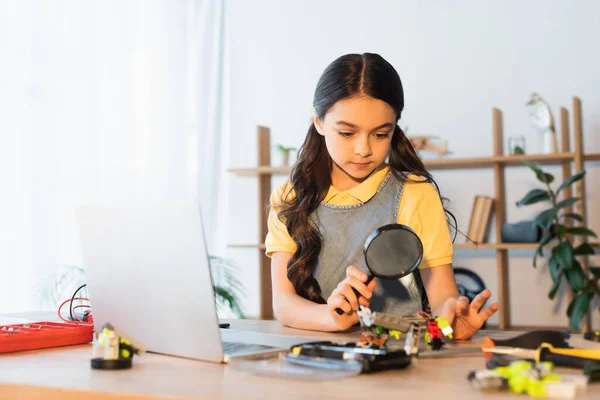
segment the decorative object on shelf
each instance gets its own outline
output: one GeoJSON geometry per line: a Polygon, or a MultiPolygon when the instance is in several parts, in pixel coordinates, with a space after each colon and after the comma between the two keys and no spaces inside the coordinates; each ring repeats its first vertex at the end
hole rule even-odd
{"type": "Polygon", "coordinates": [[[294,147],[287,147],[281,144],[278,144],[274,146],[280,153],[282,157],[281,164],[281,166],[286,167],[290,166],[290,154],[297,151],[298,150],[294,147]]]}
{"type": "Polygon", "coordinates": [[[543,136],[543,153],[548,154],[552,154],[558,152],[557,138],[553,116],[550,108],[548,104],[539,94],[535,92],[531,94],[530,99],[526,104],[529,111],[529,116],[533,126],[541,132],[543,136]]]}
{"type": "Polygon", "coordinates": [[[509,150],[509,154],[514,155],[521,155],[525,154],[525,140],[524,136],[520,135],[518,136],[513,136],[509,137],[509,143],[508,141],[509,150]]]}
{"type": "Polygon", "coordinates": [[[451,153],[448,150],[447,141],[435,136],[412,136],[408,138],[416,152],[431,152],[437,154],[439,159],[440,158],[451,153]],[[437,144],[434,142],[438,142],[437,144]]]}
{"type": "Polygon", "coordinates": [[[492,215],[494,199],[488,196],[476,195],[474,200],[467,236],[467,240],[470,240],[476,243],[484,243],[487,237],[490,219],[492,215]]]}
{"type": "Polygon", "coordinates": [[[547,230],[541,238],[539,246],[533,258],[533,266],[536,267],[537,257],[543,255],[542,250],[547,244],[552,246],[549,262],[549,269],[553,282],[551,289],[548,294],[549,299],[553,299],[564,276],[574,295],[567,309],[571,329],[575,331],[579,329],[580,322],[587,312],[594,297],[600,295],[600,267],[592,267],[584,268],[578,259],[595,253],[593,248],[586,240],[588,236],[598,237],[595,233],[583,225],[584,219],[582,215],[572,212],[567,209],[582,199],[577,197],[564,196],[564,200],[558,200],[559,195],[573,183],[583,179],[586,171],[584,170],[568,178],[554,191],[550,185],[554,180],[554,176],[526,161],[522,161],[536,174],[537,179],[546,185],[545,189],[533,189],[515,204],[520,207],[546,201],[551,202],[551,207],[537,215],[533,223],[543,229],[547,230]],[[574,227],[570,226],[570,221],[578,221],[581,225],[574,227]],[[581,240],[574,243],[573,237],[581,237],[581,240]]]}
{"type": "Polygon", "coordinates": [[[542,229],[531,221],[522,221],[515,223],[506,223],[502,224],[501,233],[501,239],[502,243],[536,243],[540,241],[542,233],[542,229]]]}

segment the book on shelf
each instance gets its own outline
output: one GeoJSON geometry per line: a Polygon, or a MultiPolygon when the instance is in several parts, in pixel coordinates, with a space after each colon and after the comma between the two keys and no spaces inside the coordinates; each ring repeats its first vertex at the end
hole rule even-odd
{"type": "Polygon", "coordinates": [[[467,235],[470,239],[476,243],[483,243],[486,241],[493,209],[494,200],[492,197],[481,195],[476,195],[474,199],[467,235]]]}

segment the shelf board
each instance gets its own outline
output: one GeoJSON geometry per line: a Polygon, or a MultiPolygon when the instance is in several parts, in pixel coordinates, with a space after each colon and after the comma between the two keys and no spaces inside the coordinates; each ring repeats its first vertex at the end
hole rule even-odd
{"type": "Polygon", "coordinates": [[[261,250],[265,250],[266,248],[264,244],[262,243],[260,244],[231,244],[227,245],[227,247],[236,248],[256,248],[261,250]]]}
{"type": "Polygon", "coordinates": [[[291,167],[279,167],[261,166],[256,168],[242,168],[228,169],[227,172],[231,172],[236,174],[240,176],[247,176],[266,175],[264,174],[273,175],[288,175],[291,171],[291,167]]]}
{"type": "MultiPolygon", "coordinates": [[[[454,249],[470,249],[474,250],[479,249],[495,249],[499,250],[504,249],[537,249],[540,243],[481,243],[476,245],[469,243],[464,244],[454,244],[454,249]]],[[[596,247],[600,247],[600,243],[590,243],[591,246],[596,247]]]]}
{"type": "Polygon", "coordinates": [[[587,161],[600,161],[600,153],[593,153],[589,154],[584,154],[584,160],[587,161]]]}
{"type": "MultiPolygon", "coordinates": [[[[492,167],[497,164],[502,164],[506,166],[524,166],[521,160],[543,165],[558,165],[574,160],[574,153],[570,152],[547,154],[534,154],[501,156],[454,158],[430,159],[423,161],[427,169],[476,169],[492,167]]],[[[287,175],[291,172],[291,167],[279,167],[262,166],[255,168],[242,168],[228,169],[227,171],[242,176],[252,176],[268,174],[271,175],[287,175]]],[[[584,154],[584,161],[600,161],[600,153],[584,154]]]]}
{"type": "Polygon", "coordinates": [[[463,244],[454,244],[454,249],[474,249],[472,250],[481,249],[535,249],[540,245],[537,243],[481,243],[476,245],[469,243],[463,244]]]}
{"type": "Polygon", "coordinates": [[[503,164],[507,166],[524,166],[522,160],[544,165],[561,164],[574,160],[574,153],[568,152],[566,153],[544,154],[519,155],[480,157],[435,159],[423,160],[427,169],[472,169],[492,167],[496,164],[503,164]]]}

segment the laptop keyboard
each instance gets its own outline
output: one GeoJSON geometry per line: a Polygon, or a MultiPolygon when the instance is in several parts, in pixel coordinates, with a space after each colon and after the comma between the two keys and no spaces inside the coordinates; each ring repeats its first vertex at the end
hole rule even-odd
{"type": "Polygon", "coordinates": [[[223,349],[223,353],[230,356],[232,355],[246,353],[250,353],[274,350],[278,349],[278,348],[270,346],[261,345],[230,342],[222,342],[223,349]]]}

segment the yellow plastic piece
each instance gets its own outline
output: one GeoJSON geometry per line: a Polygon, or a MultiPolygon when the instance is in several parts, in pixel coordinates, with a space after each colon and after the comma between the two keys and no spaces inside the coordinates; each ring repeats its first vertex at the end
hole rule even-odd
{"type": "Polygon", "coordinates": [[[449,323],[447,319],[443,317],[439,317],[435,318],[436,323],[437,322],[440,329],[445,336],[451,339],[452,339],[453,330],[449,323]]]}
{"type": "Polygon", "coordinates": [[[402,333],[401,331],[390,329],[389,331],[388,329],[388,334],[393,337],[397,340],[399,340],[402,333]]]}

